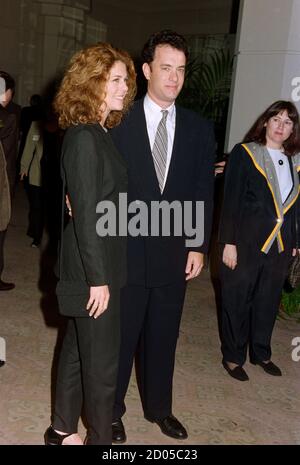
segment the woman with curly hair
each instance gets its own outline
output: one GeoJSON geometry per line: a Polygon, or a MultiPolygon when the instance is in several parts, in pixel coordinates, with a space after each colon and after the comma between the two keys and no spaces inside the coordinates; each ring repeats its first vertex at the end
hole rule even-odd
{"type": "Polygon", "coordinates": [[[103,235],[99,236],[96,231],[97,216],[96,205],[103,201],[117,205],[120,193],[127,190],[127,175],[124,161],[116,149],[107,130],[117,125],[132,102],[136,91],[134,65],[128,54],[105,43],[100,43],[80,51],[72,58],[54,102],[54,107],[58,114],[60,126],[67,130],[63,141],[61,170],[63,181],[62,231],[57,291],[60,313],[68,317],[68,324],[61,351],[58,367],[55,402],[51,425],[45,433],[45,443],[49,445],[84,444],[77,432],[79,418],[83,409],[88,429],[85,444],[111,444],[111,425],[119,352],[119,291],[125,280],[126,241],[124,237],[103,235]],[[73,215],[65,215],[65,198],[67,194],[73,215]]]}

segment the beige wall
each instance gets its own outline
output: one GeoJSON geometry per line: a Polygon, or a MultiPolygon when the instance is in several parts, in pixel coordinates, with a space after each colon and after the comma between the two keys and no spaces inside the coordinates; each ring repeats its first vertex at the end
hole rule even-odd
{"type": "Polygon", "coordinates": [[[30,96],[34,93],[43,93],[50,83],[60,75],[71,55],[87,43],[94,43],[100,40],[106,40],[106,26],[90,16],[90,0],[0,0],[0,68],[5,70],[12,74],[17,83],[15,100],[22,105],[27,104],[30,96]]]}
{"type": "Polygon", "coordinates": [[[235,143],[239,142],[262,111],[274,101],[280,99],[293,100],[300,111],[300,103],[299,86],[297,95],[296,81],[300,86],[300,30],[299,26],[300,10],[300,0],[263,0],[243,0],[241,4],[235,59],[235,70],[231,93],[231,101],[229,113],[225,151],[230,151],[235,143]]]}
{"type": "Polygon", "coordinates": [[[10,72],[13,76],[18,77],[19,71],[20,41],[19,32],[20,26],[20,0],[12,0],[10,1],[2,0],[0,4],[0,68],[10,72]]]}

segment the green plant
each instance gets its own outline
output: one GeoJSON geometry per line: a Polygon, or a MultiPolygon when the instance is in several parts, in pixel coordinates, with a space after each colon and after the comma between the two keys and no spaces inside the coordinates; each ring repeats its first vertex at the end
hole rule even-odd
{"type": "Polygon", "coordinates": [[[179,98],[179,102],[184,106],[188,107],[199,113],[204,117],[210,119],[219,125],[224,119],[224,112],[227,112],[227,106],[229,97],[232,72],[232,59],[229,50],[214,50],[209,56],[206,62],[201,62],[197,59],[193,60],[187,67],[184,87],[179,98]]]}
{"type": "Polygon", "coordinates": [[[291,316],[292,315],[300,314],[300,287],[297,288],[291,292],[286,292],[284,289],[282,293],[281,306],[283,308],[284,312],[291,316]]]}
{"type": "Polygon", "coordinates": [[[205,118],[214,121],[215,134],[217,143],[217,156],[223,157],[223,151],[225,136],[228,106],[232,73],[232,59],[229,50],[218,49],[211,52],[206,61],[194,60],[187,65],[185,83],[182,91],[177,100],[179,104],[195,111],[205,118]]]}

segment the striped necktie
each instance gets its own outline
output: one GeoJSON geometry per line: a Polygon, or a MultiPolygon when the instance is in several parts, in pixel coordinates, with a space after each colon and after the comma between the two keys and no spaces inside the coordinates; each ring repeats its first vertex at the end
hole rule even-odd
{"type": "Polygon", "coordinates": [[[155,168],[156,173],[159,184],[160,191],[162,194],[166,169],[166,165],[168,146],[168,136],[166,124],[166,120],[168,115],[168,110],[161,110],[162,114],[162,117],[158,125],[154,143],[152,152],[155,168]]]}

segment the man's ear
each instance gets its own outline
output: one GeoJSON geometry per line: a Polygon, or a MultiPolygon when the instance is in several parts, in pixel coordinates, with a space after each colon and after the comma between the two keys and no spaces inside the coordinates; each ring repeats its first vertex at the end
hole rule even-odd
{"type": "Polygon", "coordinates": [[[148,63],[144,63],[142,66],[142,68],[144,75],[147,80],[149,80],[151,75],[151,69],[148,63]]]}

